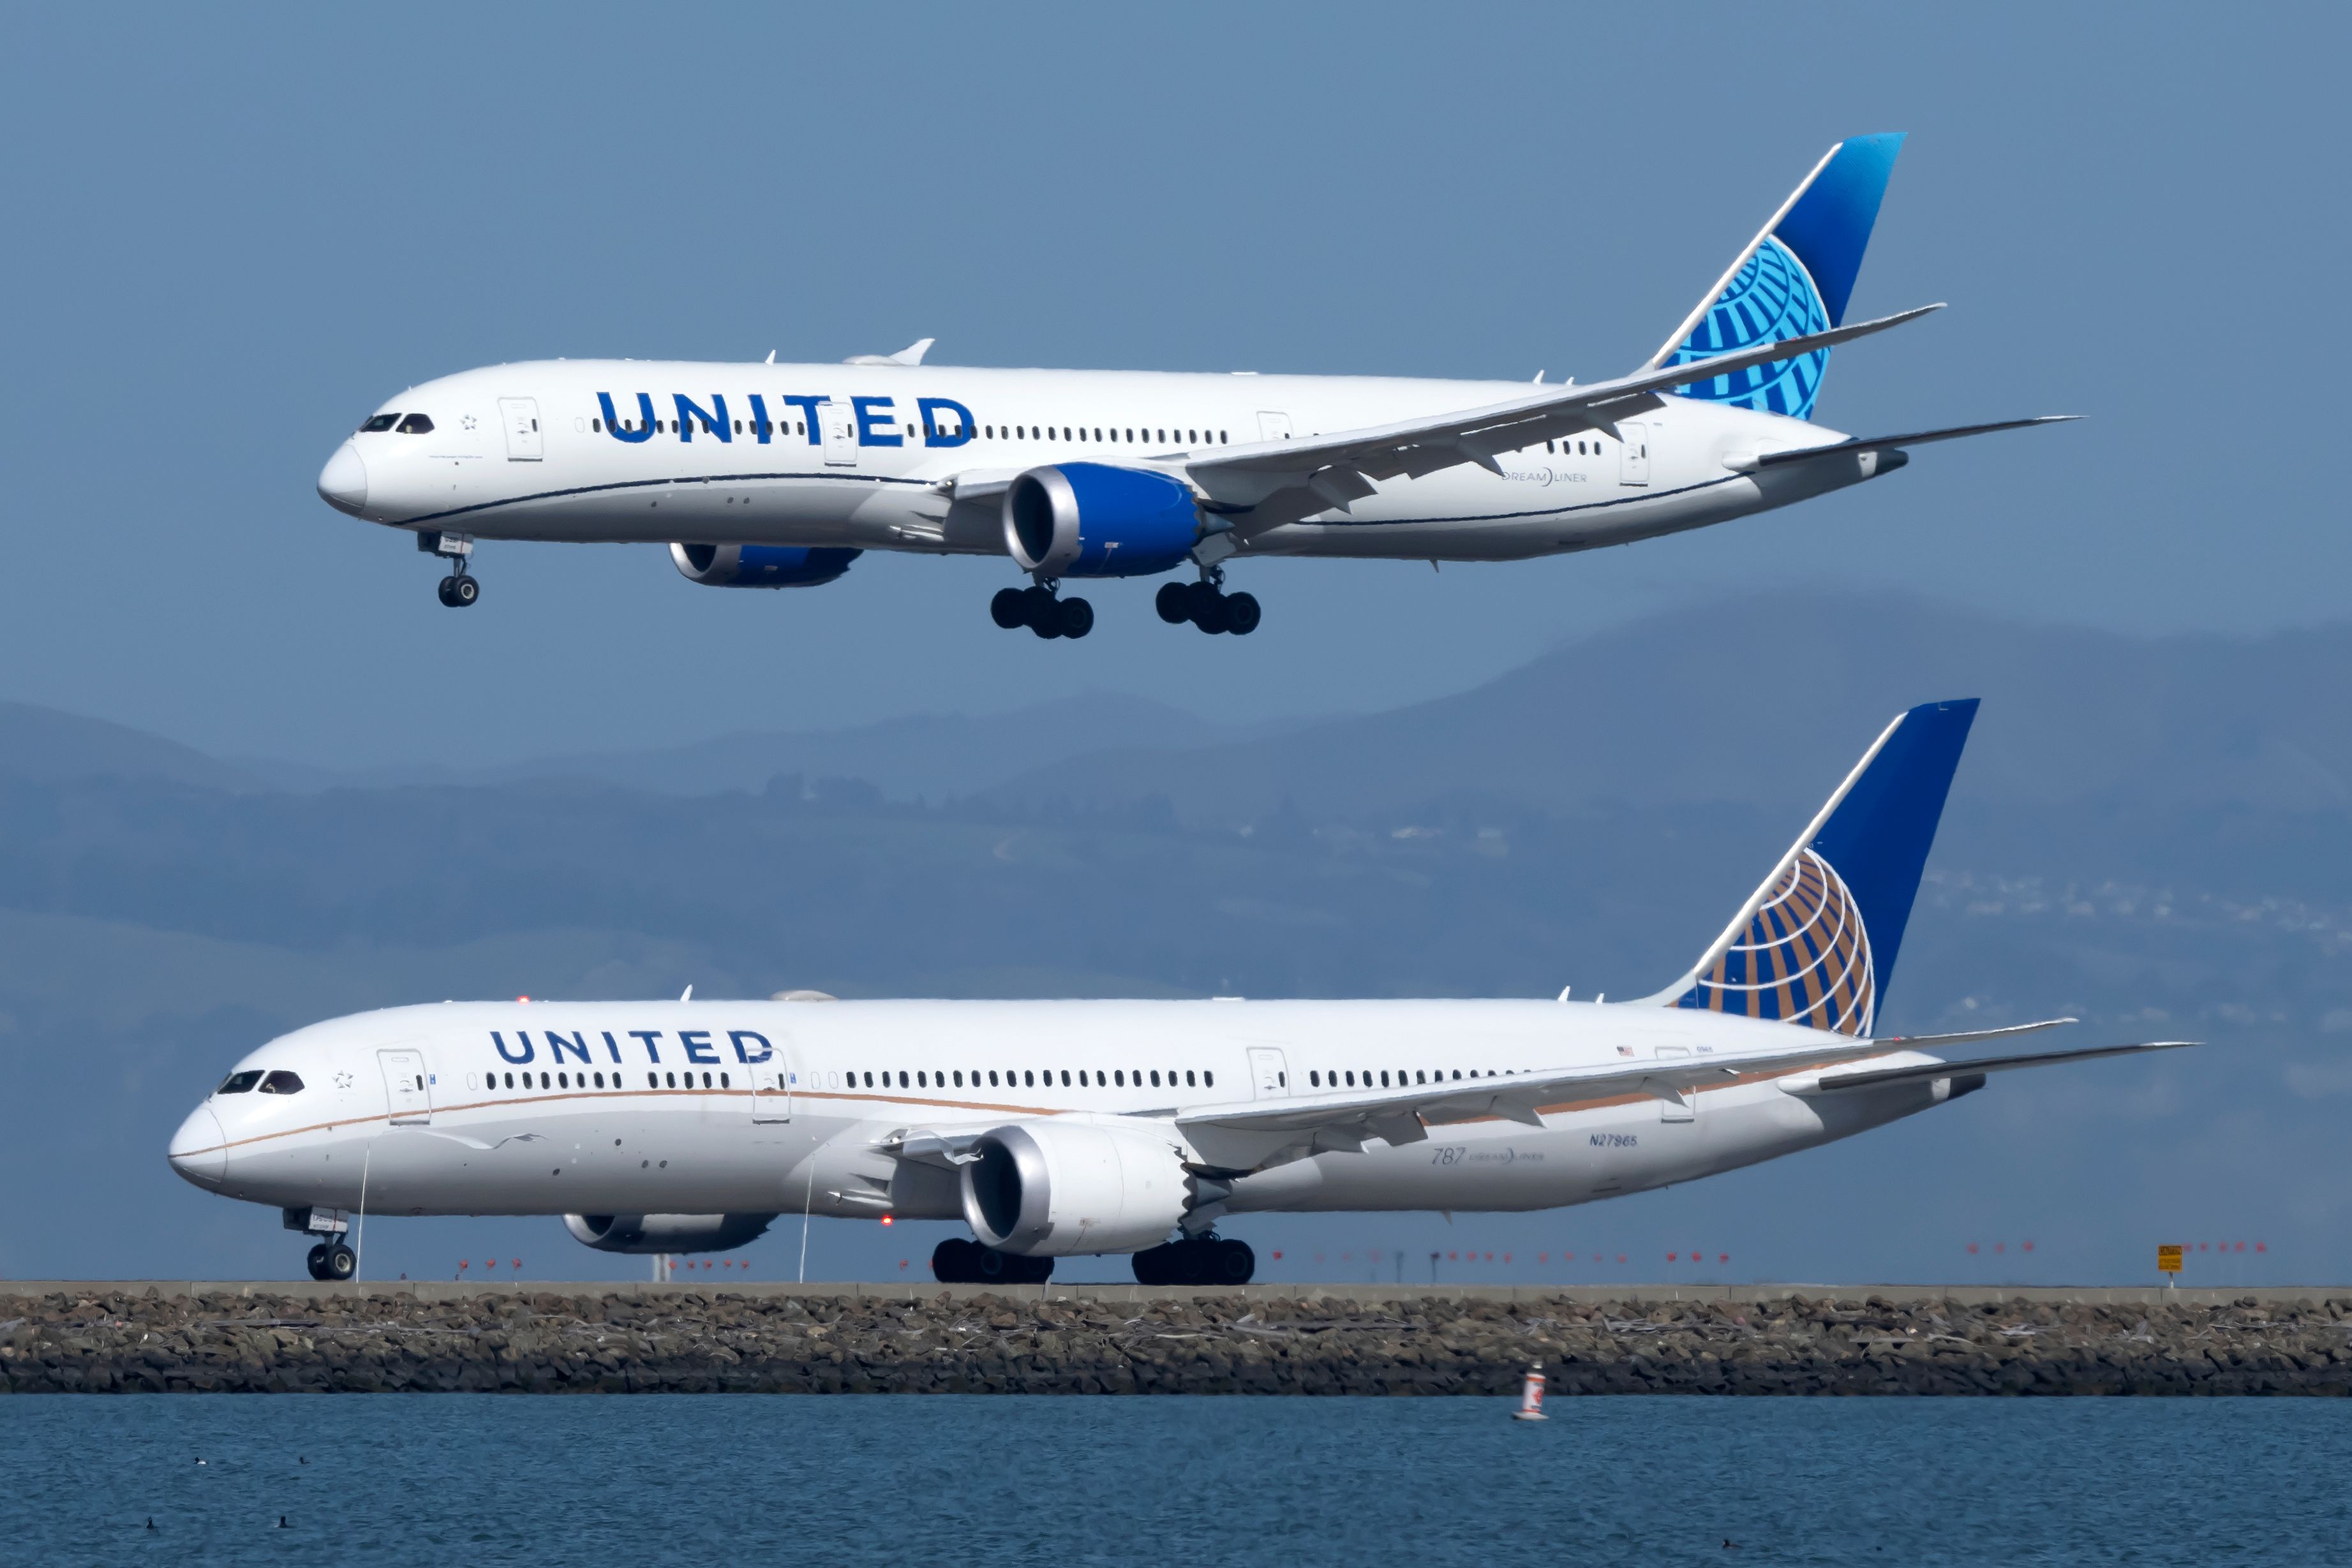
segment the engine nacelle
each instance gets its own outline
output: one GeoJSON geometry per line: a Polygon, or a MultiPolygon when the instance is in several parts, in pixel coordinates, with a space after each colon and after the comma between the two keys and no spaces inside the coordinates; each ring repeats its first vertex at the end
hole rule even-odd
{"type": "Polygon", "coordinates": [[[863,550],[850,548],[836,548],[690,544],[673,543],[669,549],[679,573],[698,585],[775,589],[822,585],[839,579],[863,550]]]}
{"type": "Polygon", "coordinates": [[[1003,493],[1002,517],[1007,549],[1022,570],[1048,577],[1112,577],[1157,574],[1181,564],[1201,538],[1202,526],[1192,492],[1182,483],[1161,473],[1077,461],[1031,469],[1016,476],[1003,493]]]}
{"type": "Polygon", "coordinates": [[[1164,1137],[1058,1120],[1005,1126],[982,1135],[975,1145],[978,1157],[961,1167],[961,1200],[966,1219],[983,1245],[1027,1257],[1137,1251],[1161,1243],[1184,1213],[1187,1196],[1181,1150],[1164,1137]]]}
{"type": "Polygon", "coordinates": [[[573,1238],[590,1248],[609,1252],[635,1254],[677,1253],[730,1249],[744,1245],[762,1234],[777,1216],[766,1214],[655,1215],[565,1215],[564,1224],[573,1238]]]}

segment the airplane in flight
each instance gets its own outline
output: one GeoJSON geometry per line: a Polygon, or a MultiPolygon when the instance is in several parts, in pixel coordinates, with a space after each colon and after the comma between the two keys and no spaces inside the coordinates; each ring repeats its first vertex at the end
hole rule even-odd
{"type": "Polygon", "coordinates": [[[2006,1071],[2174,1048],[2170,1040],[1950,1060],[1947,1049],[2050,1027],[2046,1022],[1929,1036],[1879,1035],[1875,1027],[1933,837],[1977,705],[1970,700],[1923,705],[1895,717],[1688,971],[1642,1000],[1286,1000],[838,1001],[812,993],[742,1001],[446,1003],[376,1010],[305,1027],[255,1049],[190,1113],[167,1146],[170,1166],[202,1189],[282,1209],[285,1227],[311,1235],[314,1278],[352,1278],[353,1215],[561,1215],[576,1239],[607,1252],[669,1253],[740,1247],[784,1214],[964,1220],[972,1235],[941,1243],[931,1264],[944,1281],[1043,1281],[1058,1256],[1129,1254],[1141,1283],[1246,1282],[1255,1259],[1220,1222],[1266,1211],[1543,1210],[1685,1182],[1837,1140],[1961,1098],[2006,1071]]]}
{"type": "Polygon", "coordinates": [[[1260,624],[1257,598],[1224,588],[1228,563],[1259,555],[1501,561],[1588,549],[1711,526],[1890,474],[1923,444],[2053,422],[2059,415],[1857,437],[1811,421],[1832,349],[1940,308],[1932,305],[1849,325],[1846,309],[1902,135],[1854,137],[1832,148],[1652,357],[1631,374],[1580,385],[1332,376],[1129,372],[942,367],[923,362],[932,341],[826,365],[592,360],[525,362],[469,371],[413,387],[384,403],[334,451],[317,481],[320,496],[344,513],[414,534],[418,549],[449,562],[441,602],[470,607],[480,594],[470,559],[478,539],[667,543],[677,570],[698,585],[782,589],[835,581],[865,550],[1004,556],[1029,584],[1003,588],[990,606],[997,625],[1045,638],[1087,636],[1094,611],[1066,581],[1176,573],[1154,601],[1163,621],[1238,636],[1260,624]]]}

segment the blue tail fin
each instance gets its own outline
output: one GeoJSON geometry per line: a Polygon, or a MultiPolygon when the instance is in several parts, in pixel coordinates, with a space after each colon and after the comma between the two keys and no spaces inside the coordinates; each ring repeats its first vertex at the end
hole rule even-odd
{"type": "MultiPolygon", "coordinates": [[[[1834,146],[1736,262],[1710,296],[1650,362],[1656,367],[1676,365],[1841,325],[1903,136],[1902,132],[1852,138],[1834,146]]],[[[1809,418],[1831,351],[1824,350],[1702,381],[1676,389],[1680,395],[1809,418]]]]}
{"type": "Polygon", "coordinates": [[[1890,726],[1724,932],[1684,977],[1651,999],[1663,1004],[1798,1023],[1849,1035],[1868,1036],[1891,975],[1947,795],[1978,706],[1976,698],[1914,707],[1890,726]]]}

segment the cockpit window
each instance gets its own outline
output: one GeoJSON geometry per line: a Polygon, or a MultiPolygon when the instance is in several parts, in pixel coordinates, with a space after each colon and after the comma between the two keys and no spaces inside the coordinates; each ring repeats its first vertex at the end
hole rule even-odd
{"type": "Polygon", "coordinates": [[[419,434],[431,433],[435,427],[429,417],[420,413],[407,414],[396,426],[398,434],[419,434]]]}
{"type": "Polygon", "coordinates": [[[379,414],[369,419],[359,429],[359,433],[366,434],[392,431],[401,417],[397,413],[379,414]]]}
{"type": "Polygon", "coordinates": [[[265,1075],[259,1071],[244,1071],[231,1073],[219,1086],[215,1093],[224,1095],[247,1092],[253,1090],[265,1075]]]}
{"type": "Polygon", "coordinates": [[[292,1094],[300,1092],[305,1086],[299,1075],[289,1071],[270,1071],[260,1085],[259,1092],[264,1093],[292,1094]]]}

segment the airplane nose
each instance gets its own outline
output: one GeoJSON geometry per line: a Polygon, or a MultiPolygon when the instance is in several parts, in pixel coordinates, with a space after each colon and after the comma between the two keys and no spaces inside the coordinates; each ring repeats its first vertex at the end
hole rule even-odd
{"type": "Polygon", "coordinates": [[[365,506],[368,493],[368,475],[364,462],[352,444],[347,440],[333,454],[320,475],[317,484],[318,494],[330,505],[345,513],[357,516],[365,506]]]}
{"type": "Polygon", "coordinates": [[[210,1108],[201,1105],[190,1113],[172,1138],[167,1149],[167,1160],[177,1173],[198,1186],[216,1186],[226,1173],[226,1138],[219,1122],[210,1108]]]}

